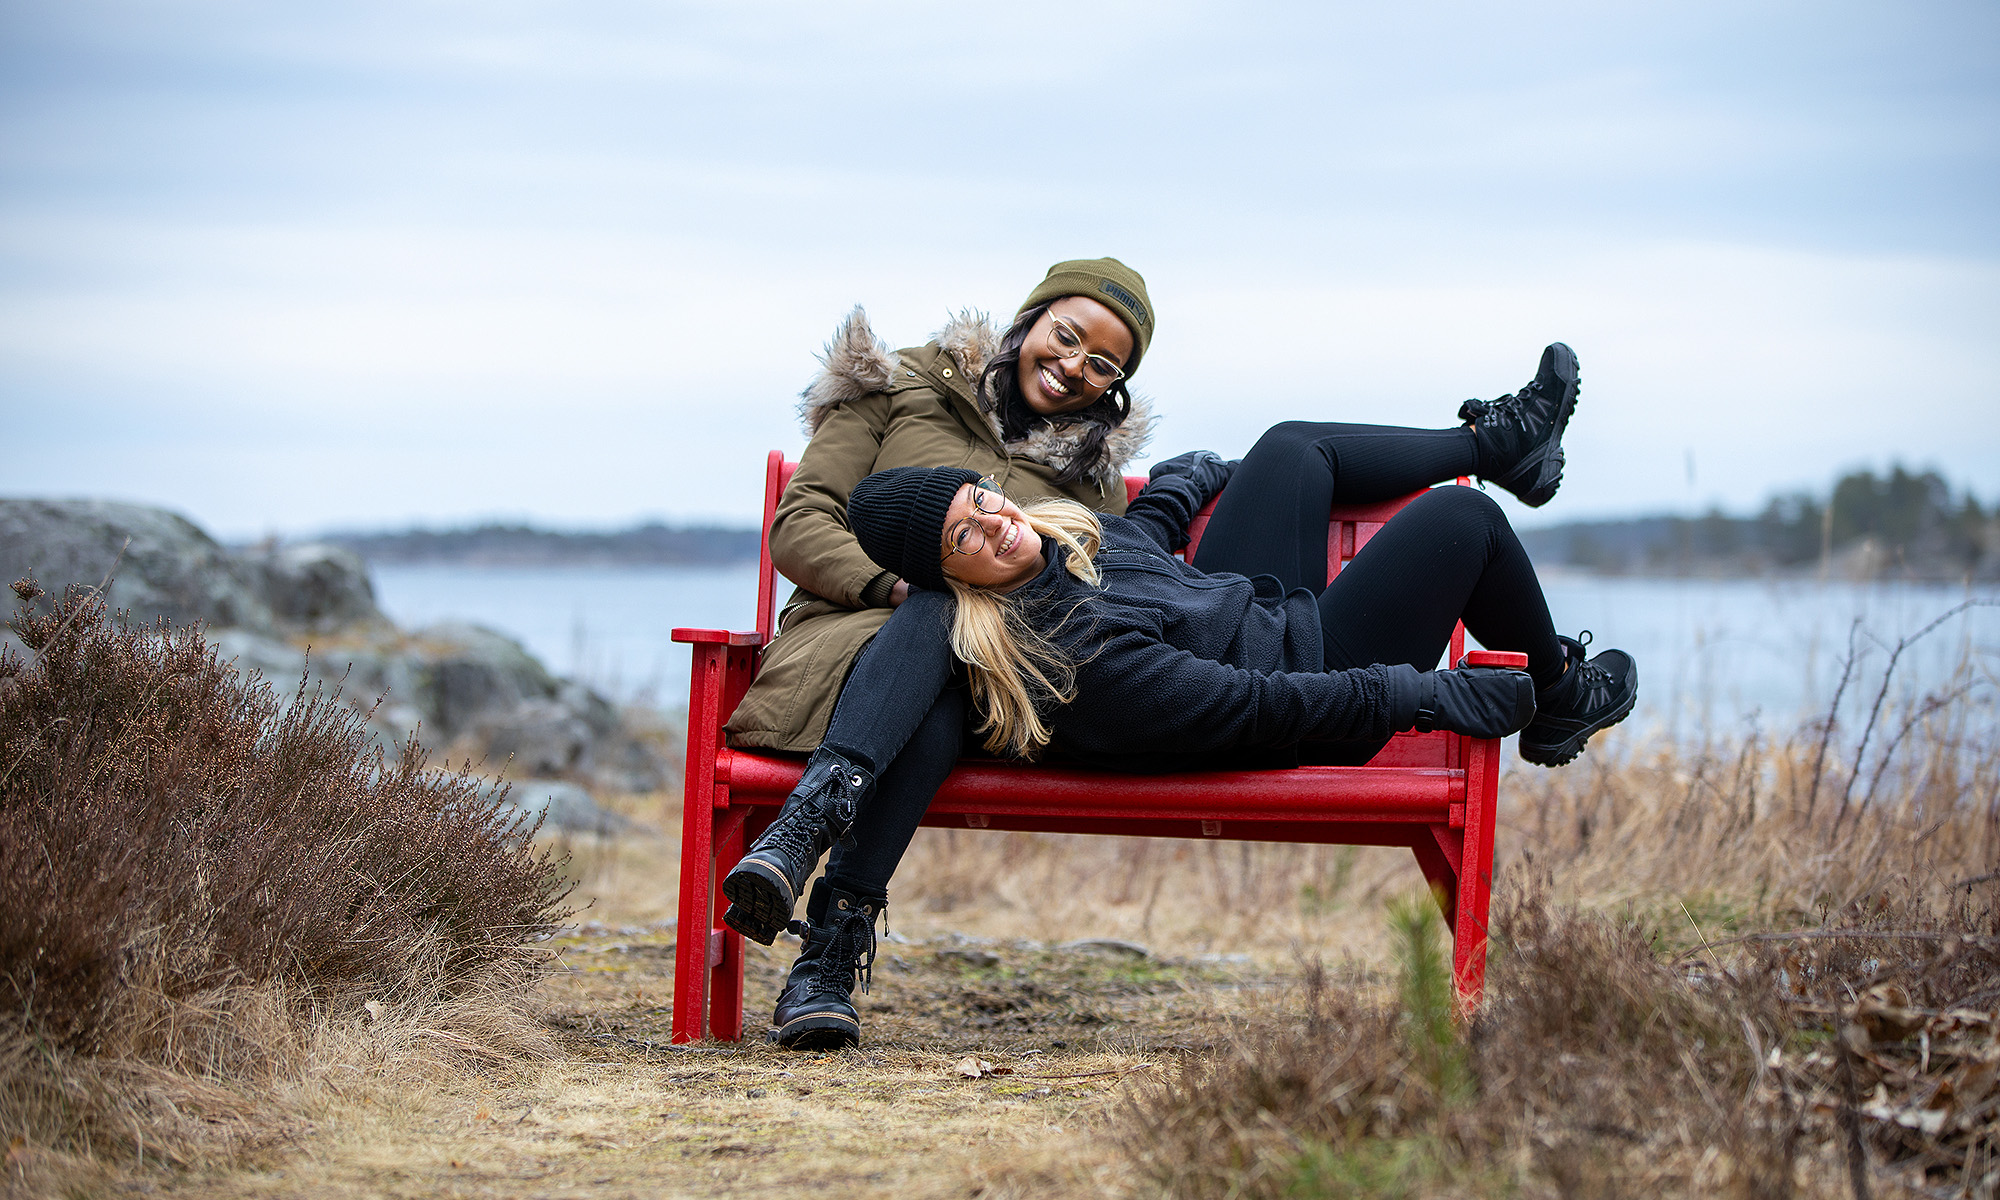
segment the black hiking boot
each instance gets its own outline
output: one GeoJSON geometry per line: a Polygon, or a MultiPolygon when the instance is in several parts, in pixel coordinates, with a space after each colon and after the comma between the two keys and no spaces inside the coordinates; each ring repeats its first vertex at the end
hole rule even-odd
{"type": "Polygon", "coordinates": [[[885,897],[863,897],[835,888],[823,878],[814,882],[805,921],[791,924],[805,942],[776,1004],[770,1040],[792,1050],[835,1050],[859,1044],[861,1023],[851,997],[858,978],[863,991],[867,992],[875,953],[875,921],[887,910],[885,897]]]}
{"type": "Polygon", "coordinates": [[[874,791],[874,775],[824,746],[809,757],[804,774],[776,818],[722,882],[722,892],[732,902],[723,917],[726,924],[744,936],[765,945],[770,945],[791,919],[798,897],[824,854],[838,841],[846,840],[860,804],[874,791]]]}
{"type": "Polygon", "coordinates": [[[1592,635],[1586,630],[1579,639],[1558,636],[1569,664],[1562,678],[1537,694],[1537,716],[1520,734],[1518,750],[1524,760],[1547,768],[1566,764],[1575,759],[1592,733],[1621,722],[1633,709],[1638,688],[1637,663],[1625,651],[1610,649],[1586,659],[1584,653],[1592,635]]]}
{"type": "Polygon", "coordinates": [[[1492,401],[1473,399],[1462,404],[1457,417],[1473,426],[1478,447],[1477,472],[1483,482],[1497,483],[1533,508],[1545,504],[1558,490],[1565,461],[1561,440],[1575,407],[1580,386],[1576,355],[1565,343],[1554,343],[1544,349],[1535,378],[1518,392],[1492,401]]]}

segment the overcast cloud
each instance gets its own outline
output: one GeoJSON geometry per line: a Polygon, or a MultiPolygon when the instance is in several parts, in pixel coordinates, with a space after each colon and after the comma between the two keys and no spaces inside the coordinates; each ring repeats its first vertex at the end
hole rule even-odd
{"type": "Polygon", "coordinates": [[[1445,425],[1461,399],[1512,390],[1552,338],[1578,349],[1585,380],[1562,496],[1523,523],[1720,504],[1738,510],[1857,465],[1935,465],[1989,501],[2000,496],[2000,9],[1989,3],[1376,5],[1022,4],[31,3],[0,0],[0,494],[111,495],[176,507],[226,536],[516,515],[556,524],[755,517],[762,451],[803,446],[792,406],[832,325],[856,302],[895,345],[920,341],[961,305],[1007,314],[1054,259],[1115,254],[1146,274],[1162,326],[1137,382],[1164,414],[1153,450],[1240,453],[1269,422],[1296,417],[1445,425]]]}

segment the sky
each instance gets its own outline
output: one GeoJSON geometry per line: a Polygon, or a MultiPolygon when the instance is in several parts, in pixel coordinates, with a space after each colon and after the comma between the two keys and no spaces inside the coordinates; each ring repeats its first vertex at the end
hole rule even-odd
{"type": "Polygon", "coordinates": [[[1972,2],[1365,4],[876,3],[152,2],[0,0],[0,495],[99,496],[170,506],[227,538],[522,518],[559,527],[756,519],[764,451],[804,447],[793,407],[834,324],[857,303],[891,345],[917,345],[963,306],[1007,317],[1054,260],[1114,254],[1145,274],[1160,326],[1135,385],[1157,409],[1156,458],[1199,447],[1238,456],[1269,423],[1296,418],[1446,426],[1462,399],[1514,390],[1552,339],[1575,347],[1584,378],[1562,493],[1540,511],[1506,502],[1522,526],[1659,511],[1744,510],[1858,467],[1931,466],[1991,503],[2000,485],[2000,5],[1972,2]]]}

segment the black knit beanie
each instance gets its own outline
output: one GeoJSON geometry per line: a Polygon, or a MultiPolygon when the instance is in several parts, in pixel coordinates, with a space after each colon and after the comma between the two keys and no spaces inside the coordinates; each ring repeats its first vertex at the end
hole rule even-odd
{"type": "Polygon", "coordinates": [[[899,467],[871,474],[856,484],[849,495],[846,512],[849,525],[863,549],[874,562],[914,585],[935,590],[947,590],[942,568],[943,523],[952,500],[964,485],[977,482],[982,476],[967,469],[899,467]]]}

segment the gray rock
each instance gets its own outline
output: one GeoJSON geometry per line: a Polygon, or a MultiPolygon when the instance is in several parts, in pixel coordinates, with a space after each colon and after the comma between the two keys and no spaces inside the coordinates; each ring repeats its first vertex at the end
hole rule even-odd
{"type": "Polygon", "coordinates": [[[67,584],[96,587],[109,575],[112,579],[105,598],[113,610],[127,610],[136,623],[150,623],[160,617],[179,624],[196,621],[269,633],[275,628],[274,616],[247,568],[195,525],[177,514],[146,506],[91,500],[64,501],[0,499],[0,585],[32,573],[50,594],[37,603],[47,612],[67,584]]]}
{"type": "Polygon", "coordinates": [[[936,959],[965,967],[976,968],[991,968],[998,965],[1001,959],[995,954],[987,950],[965,948],[961,949],[947,948],[936,951],[936,959]]]}
{"type": "Polygon", "coordinates": [[[543,816],[543,831],[610,836],[642,831],[641,827],[619,814],[602,809],[581,786],[563,781],[530,780],[505,783],[496,780],[482,786],[481,795],[490,796],[503,786],[508,787],[508,804],[530,816],[543,816]]]}
{"type": "Polygon", "coordinates": [[[359,624],[388,626],[387,619],[380,613],[364,561],[350,550],[323,542],[263,547],[243,552],[241,559],[261,588],[265,602],[279,621],[303,631],[328,632],[359,624]]]}
{"type": "Polygon", "coordinates": [[[437,732],[448,740],[473,730],[484,718],[516,710],[528,701],[556,699],[560,689],[559,681],[518,642],[494,630],[466,622],[445,622],[419,629],[411,637],[409,651],[417,665],[413,681],[418,694],[412,700],[435,719],[437,732]]]}
{"type": "Polygon", "coordinates": [[[511,760],[514,766],[538,774],[553,774],[585,769],[596,735],[584,717],[561,701],[531,700],[510,709],[483,717],[470,731],[485,745],[487,754],[494,763],[511,760]]]}
{"type": "Polygon", "coordinates": [[[1141,944],[1125,940],[1106,938],[1089,938],[1074,940],[1062,943],[1055,948],[1060,951],[1076,952],[1137,959],[1150,959],[1154,956],[1148,948],[1141,944]]]}
{"type": "Polygon", "coordinates": [[[582,777],[619,790],[646,791],[666,786],[671,770],[604,697],[576,682],[559,680],[516,640],[489,628],[463,622],[442,622],[405,635],[382,616],[363,561],[345,548],[325,544],[267,545],[234,556],[184,518],[157,508],[97,501],[0,500],[0,585],[33,573],[49,595],[37,603],[46,613],[68,583],[96,586],[111,573],[107,600],[137,621],[201,622],[222,659],[259,674],[287,701],[322,688],[368,714],[368,734],[393,760],[414,731],[426,746],[481,759],[495,768],[509,761],[534,774],[582,777]]]}

